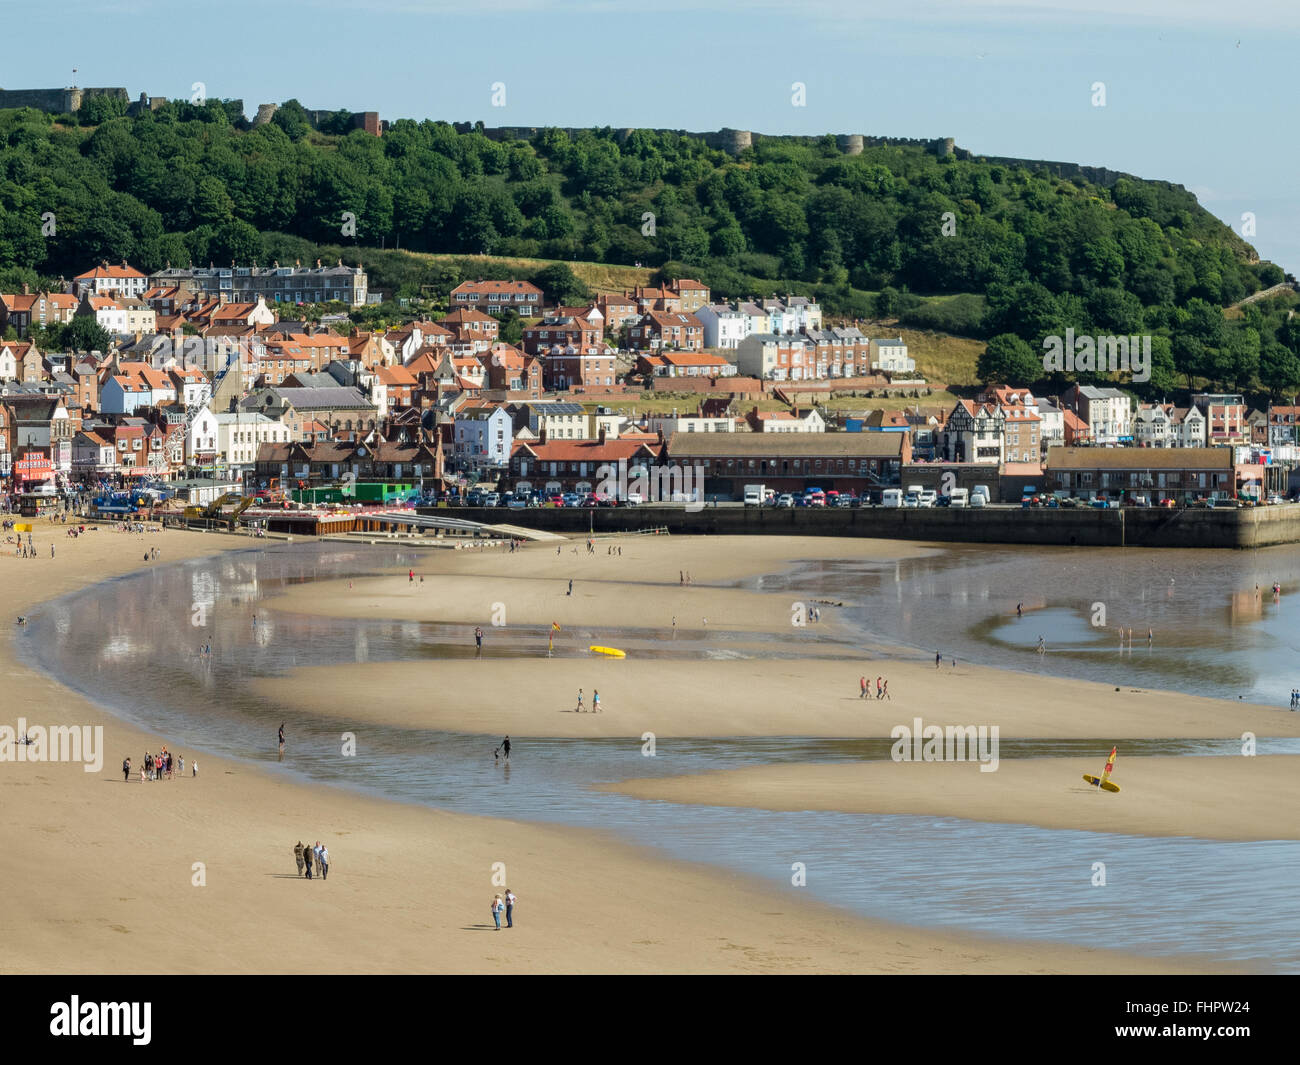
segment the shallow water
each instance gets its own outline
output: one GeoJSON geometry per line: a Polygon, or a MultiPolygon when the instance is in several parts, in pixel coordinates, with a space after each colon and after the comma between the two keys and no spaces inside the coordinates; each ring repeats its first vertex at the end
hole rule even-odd
{"type": "MultiPolygon", "coordinates": [[[[33,611],[18,644],[21,657],[145,728],[185,739],[192,747],[256,763],[275,763],[274,730],[286,718],[290,757],[278,770],[316,781],[462,812],[597,828],[671,855],[743,871],[875,918],[1018,937],[1048,938],[1150,954],[1196,952],[1277,969],[1300,972],[1300,904],[1292,887],[1300,870],[1300,842],[1224,843],[1192,839],[1150,839],[925,817],[772,812],[647,802],[591,790],[592,783],[787,762],[888,758],[889,741],[788,738],[660,740],[655,757],[644,757],[638,740],[525,739],[516,744],[511,765],[494,764],[492,739],[476,735],[370,726],[359,732],[357,754],[343,757],[339,722],[265,705],[248,694],[247,679],[318,664],[419,659],[429,663],[430,698],[436,698],[437,661],[475,654],[466,627],[397,621],[359,621],[267,612],[259,604],[287,584],[406,568],[416,557],[400,548],[303,544],[262,548],[144,571],[61,599],[33,611]],[[790,886],[795,862],[806,864],[807,887],[790,886]],[[1106,863],[1107,886],[1092,887],[1095,861],[1106,863]],[[208,662],[195,653],[205,639],[215,648],[208,662]]],[[[961,605],[1002,603],[989,589],[1007,568],[1032,577],[1042,560],[1002,558],[995,551],[954,560],[935,556],[909,564],[811,563],[794,573],[741,583],[854,602],[844,612],[866,631],[852,646],[900,635],[911,642],[936,613],[986,661],[1005,653],[1024,669],[1022,623],[977,633],[979,611],[961,605]]],[[[687,657],[805,655],[798,643],[748,633],[682,633],[667,643],[658,631],[630,629],[617,633],[618,645],[639,656],[687,657]]],[[[1127,740],[1124,754],[1236,754],[1235,741],[1127,740]]],[[[1090,741],[1006,741],[1000,757],[1105,754],[1090,741]]],[[[543,628],[488,640],[487,658],[539,654],[547,639],[543,628]]],[[[1166,656],[1202,622],[1197,611],[1165,614],[1160,654],[1166,656]],[[1183,616],[1196,619],[1185,631],[1174,631],[1183,616]]],[[[1032,667],[1057,670],[1102,651],[1085,646],[1033,658],[1032,667]]],[[[1145,647],[1106,665],[1109,677],[1144,668],[1145,647]]],[[[1086,643],[1087,631],[1070,631],[1071,615],[1058,618],[1052,644],[1086,643]]],[[[1203,590],[1208,600],[1241,576],[1228,565],[1203,590]]],[[[571,632],[555,653],[578,654],[589,634],[571,632]]],[[[1261,740],[1260,753],[1300,751],[1297,741],[1261,740]]],[[[1197,574],[1197,559],[1173,574],[1179,581],[1197,574]]],[[[821,642],[820,651],[840,653],[850,644],[821,642]]],[[[1247,653],[1239,666],[1245,676],[1258,658],[1247,653]]]]}

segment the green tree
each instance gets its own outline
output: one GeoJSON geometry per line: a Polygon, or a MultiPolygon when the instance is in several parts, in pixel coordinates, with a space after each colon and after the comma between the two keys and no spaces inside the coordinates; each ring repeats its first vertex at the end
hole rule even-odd
{"type": "Polygon", "coordinates": [[[110,335],[91,315],[76,315],[69,324],[63,326],[59,336],[59,348],[72,352],[97,350],[102,352],[107,350],[111,339],[110,335]]]}
{"type": "Polygon", "coordinates": [[[582,303],[590,298],[590,293],[586,286],[576,278],[569,266],[563,263],[556,263],[537,272],[532,279],[533,284],[541,288],[547,301],[559,304],[572,305],[582,303]]]}
{"type": "Polygon", "coordinates": [[[1044,375],[1043,359],[1022,338],[1010,333],[1002,333],[990,339],[977,364],[977,373],[981,380],[987,383],[1025,385],[1041,379],[1044,375]]]}

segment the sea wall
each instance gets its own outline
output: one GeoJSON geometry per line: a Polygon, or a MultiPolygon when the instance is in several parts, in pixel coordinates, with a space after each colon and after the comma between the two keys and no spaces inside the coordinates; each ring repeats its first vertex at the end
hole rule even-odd
{"type": "Polygon", "coordinates": [[[440,513],[470,520],[572,534],[626,532],[661,527],[673,534],[842,536],[951,542],[1162,548],[1212,548],[1241,549],[1300,542],[1300,505],[1237,510],[1087,509],[1008,508],[858,509],[709,507],[690,513],[681,506],[510,510],[499,508],[454,508],[440,513]]]}

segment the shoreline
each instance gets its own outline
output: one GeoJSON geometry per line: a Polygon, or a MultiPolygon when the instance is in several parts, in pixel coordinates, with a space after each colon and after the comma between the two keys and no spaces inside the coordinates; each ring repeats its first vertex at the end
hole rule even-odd
{"type": "MultiPolygon", "coordinates": [[[[9,678],[11,698],[30,720],[75,720],[105,727],[107,764],[100,775],[66,763],[0,767],[9,812],[0,839],[11,857],[12,904],[0,918],[0,932],[10,946],[0,966],[5,972],[584,972],[943,972],[1080,971],[1102,965],[1120,972],[1237,971],[1242,967],[1189,956],[1148,958],[1048,942],[1004,940],[872,921],[786,892],[737,874],[673,860],[592,832],[451,813],[273,777],[274,771],[201,753],[200,777],[110,788],[119,752],[157,749],[160,740],[122,722],[95,704],[13,660],[14,629],[0,631],[0,666],[9,678]],[[522,908],[506,954],[499,939],[483,940],[495,861],[506,861],[522,908]],[[292,841],[304,837],[325,838],[333,851],[332,882],[293,885],[292,841]],[[572,891],[572,869],[586,870],[586,888],[572,891]]],[[[101,540],[73,545],[62,555],[82,562],[43,571],[46,561],[0,563],[0,597],[13,613],[140,567],[101,540]]],[[[163,562],[223,554],[204,533],[162,533],[163,562]]]]}

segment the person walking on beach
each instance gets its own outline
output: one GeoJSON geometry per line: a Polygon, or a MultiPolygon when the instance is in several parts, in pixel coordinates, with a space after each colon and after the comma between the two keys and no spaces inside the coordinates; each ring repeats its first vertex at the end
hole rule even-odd
{"type": "MultiPolygon", "coordinates": [[[[131,761],[128,755],[124,760],[122,765],[124,776],[124,782],[129,782],[129,779],[131,767],[131,761]]],[[[1293,708],[1294,706],[1294,694],[1293,696],[1293,708]]]]}
{"type": "Polygon", "coordinates": [[[886,678],[884,681],[882,692],[884,699],[892,701],[892,700],[888,692],[888,681],[886,678]]]}
{"type": "Polygon", "coordinates": [[[329,854],[326,846],[323,843],[320,847],[319,856],[320,867],[322,872],[322,879],[327,879],[328,875],[329,861],[329,854]]]}
{"type": "Polygon", "coordinates": [[[293,849],[297,870],[297,875],[302,877],[304,870],[304,846],[302,842],[298,841],[293,849]]]}
{"type": "Polygon", "coordinates": [[[860,699],[865,699],[868,692],[868,683],[865,676],[860,676],[860,699]]]}
{"type": "Polygon", "coordinates": [[[192,764],[192,778],[197,777],[198,771],[198,764],[196,759],[192,764]]]}
{"type": "Polygon", "coordinates": [[[478,653],[481,654],[483,638],[483,631],[481,627],[476,627],[475,632],[475,640],[478,653]]]}
{"type": "Polygon", "coordinates": [[[513,912],[517,897],[507,886],[504,899],[507,924],[507,928],[513,928],[513,912]]]}
{"type": "Polygon", "coordinates": [[[942,655],[940,651],[936,651],[935,662],[936,670],[940,668],[942,655]]]}
{"type": "Polygon", "coordinates": [[[312,848],[312,853],[316,871],[318,875],[322,875],[322,860],[321,856],[322,848],[320,841],[317,841],[312,848]]]}
{"type": "Polygon", "coordinates": [[[507,764],[509,761],[511,749],[511,742],[508,734],[503,740],[501,747],[505,757],[507,764]]]}
{"type": "Polygon", "coordinates": [[[1018,603],[1016,608],[1018,617],[1022,617],[1023,615],[1022,607],[1023,605],[1022,603],[1018,603]]]}
{"type": "Polygon", "coordinates": [[[279,760],[283,761],[285,749],[285,723],[282,722],[278,730],[278,750],[279,760]]]}
{"type": "Polygon", "coordinates": [[[501,913],[504,908],[504,904],[500,894],[496,894],[492,902],[491,907],[492,914],[495,922],[496,930],[500,931],[501,925],[501,913]]]}
{"type": "Polygon", "coordinates": [[[569,578],[568,585],[568,589],[566,595],[571,596],[573,587],[573,580],[569,578]]]}
{"type": "Polygon", "coordinates": [[[583,712],[584,700],[583,689],[579,688],[578,690],[576,712],[583,712]]]}
{"type": "Polygon", "coordinates": [[[600,712],[600,698],[598,690],[593,690],[592,707],[592,713],[600,712]]]}
{"type": "Polygon", "coordinates": [[[876,679],[876,699],[879,700],[882,698],[882,677],[878,676],[876,679]]]}
{"type": "Polygon", "coordinates": [[[305,845],[303,849],[303,855],[305,866],[305,877],[308,881],[312,879],[313,852],[310,845],[305,845]]]}

